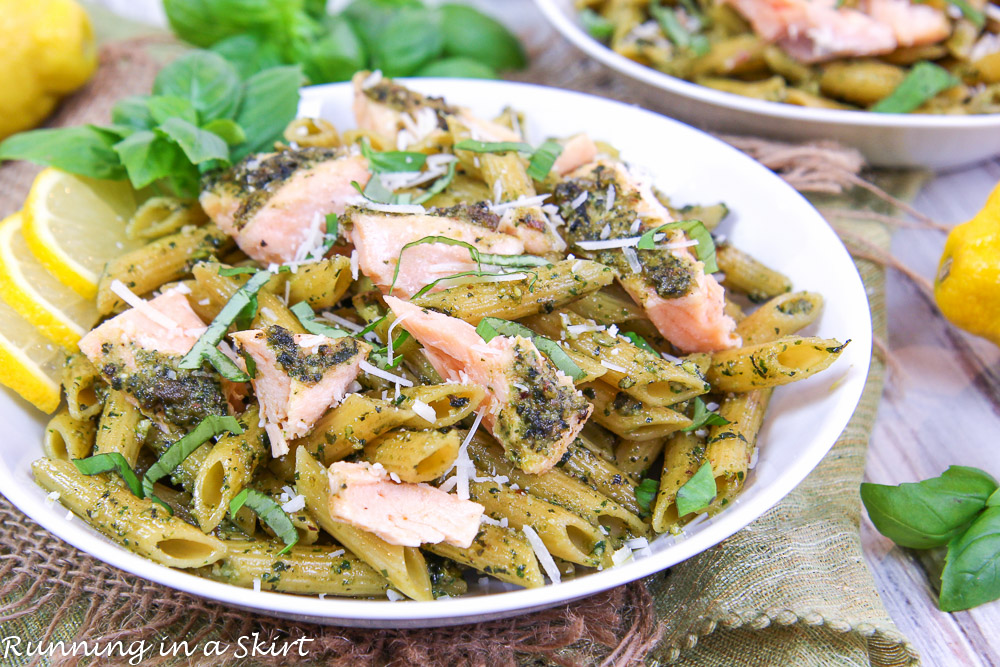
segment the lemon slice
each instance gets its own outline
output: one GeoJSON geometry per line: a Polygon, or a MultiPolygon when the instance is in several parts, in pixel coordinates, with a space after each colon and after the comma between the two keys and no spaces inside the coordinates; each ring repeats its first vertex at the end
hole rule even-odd
{"type": "Polygon", "coordinates": [[[51,275],[29,249],[22,232],[22,217],[20,213],[16,213],[0,222],[0,297],[21,316],[36,327],[40,333],[52,341],[70,350],[76,349],[78,341],[98,320],[98,312],[92,299],[85,299],[51,275]]]}
{"type": "Polygon", "coordinates": [[[142,245],[144,241],[127,239],[125,227],[137,207],[136,193],[127,181],[110,181],[90,179],[49,168],[42,171],[35,179],[24,206],[24,235],[32,252],[52,274],[83,297],[92,298],[96,295],[99,276],[108,261],[142,245]]]}
{"type": "Polygon", "coordinates": [[[60,388],[59,381],[65,354],[58,346],[44,338],[32,324],[23,318],[4,301],[0,300],[0,383],[9,387],[40,410],[52,414],[60,403],[60,388]]]}

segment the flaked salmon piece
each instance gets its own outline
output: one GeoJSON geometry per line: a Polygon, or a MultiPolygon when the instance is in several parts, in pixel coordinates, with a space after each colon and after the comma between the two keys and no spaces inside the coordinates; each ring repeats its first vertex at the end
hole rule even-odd
{"type": "Polygon", "coordinates": [[[443,542],[461,548],[470,547],[479,530],[484,507],[477,503],[465,500],[424,483],[394,482],[380,464],[341,462],[331,464],[328,473],[330,493],[329,500],[330,513],[333,518],[374,534],[391,544],[412,547],[443,542]]]}
{"type": "Polygon", "coordinates": [[[193,346],[206,327],[191,307],[181,291],[174,289],[111,318],[92,330],[79,341],[80,349],[101,372],[106,381],[115,389],[123,391],[131,402],[146,416],[166,430],[172,425],[183,428],[194,427],[207,415],[224,415],[229,412],[221,379],[213,373],[178,368],[180,360],[193,346]]]}
{"type": "MultiPolygon", "coordinates": [[[[614,268],[623,287],[637,303],[644,307],[650,319],[664,337],[681,350],[687,352],[720,350],[739,345],[741,340],[735,333],[735,323],[724,311],[724,291],[712,275],[705,275],[703,263],[697,260],[684,245],[689,242],[681,230],[668,230],[667,238],[656,249],[612,248],[589,251],[579,246],[581,253],[614,268]]],[[[649,179],[640,171],[609,160],[600,160],[577,170],[555,188],[553,198],[566,224],[566,236],[572,243],[631,238],[672,220],[670,213],[656,197],[649,179]]]]}
{"type": "Polygon", "coordinates": [[[819,62],[845,56],[864,56],[882,54],[893,51],[897,45],[895,34],[891,27],[856,9],[837,6],[837,0],[724,0],[750,22],[755,33],[770,42],[775,42],[794,58],[805,63],[819,62]]]}
{"type": "Polygon", "coordinates": [[[522,242],[525,251],[532,254],[539,255],[565,250],[565,243],[548,221],[547,217],[540,206],[526,206],[522,207],[511,208],[503,212],[497,231],[513,236],[522,242]]]}
{"type": "Polygon", "coordinates": [[[333,149],[317,148],[303,148],[249,156],[211,181],[199,197],[202,206],[211,219],[226,233],[233,237],[247,255],[265,264],[297,261],[321,242],[327,213],[343,214],[348,201],[358,196],[352,181],[364,186],[370,177],[366,158],[359,156],[339,156],[333,149]]]}
{"type": "Polygon", "coordinates": [[[428,97],[407,88],[389,79],[367,72],[358,72],[352,80],[354,90],[353,111],[359,128],[373,132],[396,144],[398,149],[402,150],[425,139],[437,130],[448,131],[447,118],[453,116],[468,127],[475,138],[482,141],[523,141],[521,135],[507,127],[495,122],[480,118],[466,108],[447,104],[442,98],[428,97]]]}
{"type": "Polygon", "coordinates": [[[448,381],[481,385],[487,392],[487,399],[480,408],[483,423],[502,445],[511,461],[527,473],[542,473],[559,461],[594,409],[574,386],[572,381],[539,352],[531,340],[521,337],[496,336],[487,343],[479,335],[473,326],[461,320],[422,308],[388,295],[385,300],[396,316],[400,326],[416,338],[436,371],[448,381]]]}
{"type": "Polygon", "coordinates": [[[440,243],[416,245],[403,252],[404,245],[429,236],[444,236],[470,244],[482,252],[503,255],[518,255],[523,253],[524,247],[521,241],[511,236],[490,230],[458,218],[434,215],[373,213],[363,208],[351,208],[349,216],[349,235],[358,254],[359,269],[385,292],[393,282],[393,275],[403,251],[399,275],[393,290],[393,294],[409,297],[436,279],[477,269],[468,248],[440,243]]]}
{"type": "Polygon", "coordinates": [[[293,334],[277,324],[262,330],[246,330],[231,334],[241,352],[249,354],[256,364],[256,375],[251,379],[271,441],[273,456],[281,456],[288,451],[286,440],[304,436],[327,409],[340,403],[358,374],[361,361],[367,358],[371,348],[368,344],[353,337],[332,338],[313,334],[293,334]]]}
{"type": "Polygon", "coordinates": [[[580,133],[569,138],[563,145],[563,150],[553,165],[552,172],[558,175],[562,176],[596,160],[598,152],[598,148],[592,139],[585,133],[580,133]]]}
{"type": "Polygon", "coordinates": [[[944,12],[934,7],[924,4],[916,4],[906,0],[866,0],[863,6],[866,12],[875,20],[890,27],[894,34],[898,47],[918,46],[936,43],[948,38],[952,32],[949,22],[944,12]]]}

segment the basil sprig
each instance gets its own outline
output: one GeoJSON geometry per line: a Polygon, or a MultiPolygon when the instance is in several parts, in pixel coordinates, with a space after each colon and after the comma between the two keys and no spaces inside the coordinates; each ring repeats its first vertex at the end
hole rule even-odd
{"type": "Polygon", "coordinates": [[[706,510],[717,494],[717,486],[711,463],[706,461],[692,477],[683,485],[679,488],[676,497],[676,505],[679,518],[691,513],[699,513],[706,510]]]}
{"type": "Polygon", "coordinates": [[[110,452],[79,459],[71,460],[80,473],[89,476],[113,471],[117,471],[133,494],[140,498],[144,497],[142,484],[124,456],[118,452],[110,452]]]}
{"type": "Polygon", "coordinates": [[[230,501],[230,514],[233,518],[244,505],[253,510],[264,523],[269,527],[282,539],[286,546],[278,555],[282,555],[288,552],[298,541],[298,533],[287,514],[277,502],[267,495],[253,489],[245,488],[230,501]]]}
{"type": "Polygon", "coordinates": [[[1000,598],[1000,499],[997,482],[991,475],[977,468],[951,465],[942,475],[916,483],[905,483],[895,486],[866,483],[861,484],[861,498],[875,527],[884,535],[900,546],[921,549],[947,546],[946,564],[941,576],[941,589],[938,605],[943,611],[959,611],[1000,598]]]}
{"type": "Polygon", "coordinates": [[[586,374],[567,354],[555,341],[540,335],[528,328],[515,322],[493,317],[484,317],[476,327],[476,331],[487,343],[498,335],[511,336],[520,336],[531,340],[538,350],[545,354],[558,369],[575,381],[583,379],[586,374]]]}
{"type": "Polygon", "coordinates": [[[245,382],[251,379],[235,363],[219,350],[217,346],[223,339],[230,326],[239,319],[248,322],[253,319],[257,309],[257,294],[273,275],[270,271],[263,270],[257,272],[243,285],[234,294],[195,343],[192,348],[179,362],[179,367],[185,369],[197,369],[207,360],[223,377],[232,381],[245,382]]]}
{"type": "Polygon", "coordinates": [[[708,274],[717,273],[719,270],[716,259],[716,248],[710,232],[700,220],[682,220],[661,225],[642,234],[638,242],[637,249],[642,250],[651,250],[656,248],[655,235],[664,231],[674,229],[680,229],[693,241],[698,242],[694,247],[696,258],[704,264],[704,272],[708,274]]]}
{"type": "Polygon", "coordinates": [[[22,159],[92,178],[121,180],[127,178],[137,190],[153,184],[165,186],[180,196],[193,197],[199,192],[201,175],[219,166],[230,164],[249,154],[271,147],[295,115],[302,75],[298,66],[266,69],[243,79],[234,66],[216,53],[193,50],[162,69],[155,79],[152,95],[127,97],[114,105],[111,125],[36,130],[15,135],[0,143],[0,160],[22,159]]]}
{"type": "Polygon", "coordinates": [[[536,149],[523,142],[487,142],[475,140],[462,140],[453,145],[455,150],[466,150],[471,152],[501,154],[511,152],[516,152],[530,155],[527,172],[535,181],[541,181],[546,178],[556,160],[562,152],[563,146],[556,141],[548,140],[536,149]]]}

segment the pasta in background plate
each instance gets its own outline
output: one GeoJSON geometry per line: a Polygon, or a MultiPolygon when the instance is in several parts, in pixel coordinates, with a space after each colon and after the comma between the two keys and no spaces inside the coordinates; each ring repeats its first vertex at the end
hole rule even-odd
{"type": "Polygon", "coordinates": [[[711,231],[725,215],[724,205],[678,208],[652,186],[652,176],[622,162],[613,147],[582,134],[528,145],[518,113],[509,109],[492,121],[405,88],[375,73],[355,77],[356,129],[336,128],[318,119],[294,121],[275,153],[255,155],[206,179],[199,205],[149,200],[133,221],[151,243],[108,265],[96,301],[106,319],[86,336],[65,369],[66,408],[47,427],[43,458],[34,464],[35,480],[111,539],[157,562],[237,585],[292,593],[422,599],[463,594],[470,571],[526,588],[621,564],[657,533],[671,532],[730,503],[752,472],[758,431],[773,387],[807,377],[832,365],[845,344],[798,334],[821,313],[820,295],[794,292],[781,274],[713,239],[711,231]],[[745,296],[764,304],[744,317],[745,296]]]}

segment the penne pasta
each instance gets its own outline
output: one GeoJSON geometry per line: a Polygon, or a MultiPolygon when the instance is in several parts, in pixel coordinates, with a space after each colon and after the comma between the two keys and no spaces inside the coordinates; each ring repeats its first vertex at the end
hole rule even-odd
{"type": "Polygon", "coordinates": [[[415,483],[431,481],[443,476],[452,466],[457,456],[461,442],[461,432],[453,430],[449,431],[431,430],[416,431],[404,429],[400,429],[391,432],[374,443],[365,447],[365,459],[370,462],[380,464],[390,473],[396,474],[402,481],[415,483]]]}
{"type": "MultiPolygon", "coordinates": [[[[144,421],[142,414],[128,399],[125,393],[114,389],[110,389],[98,424],[94,446],[94,454],[114,452],[120,453],[130,465],[134,466],[145,437],[145,432],[139,433],[140,422],[144,421]]],[[[145,420],[145,428],[149,429],[149,422],[145,420]]]]}
{"type": "Polygon", "coordinates": [[[89,419],[77,419],[72,416],[69,411],[64,409],[55,415],[48,423],[46,427],[43,442],[43,449],[47,457],[54,460],[68,460],[84,458],[90,455],[94,447],[96,428],[94,421],[89,419]]]}
{"type": "Polygon", "coordinates": [[[708,373],[708,378],[713,387],[722,392],[744,392],[759,388],[773,387],[804,379],[829,367],[839,356],[846,344],[830,339],[789,336],[780,339],[720,352],[714,354],[712,366],[708,373]]]}

